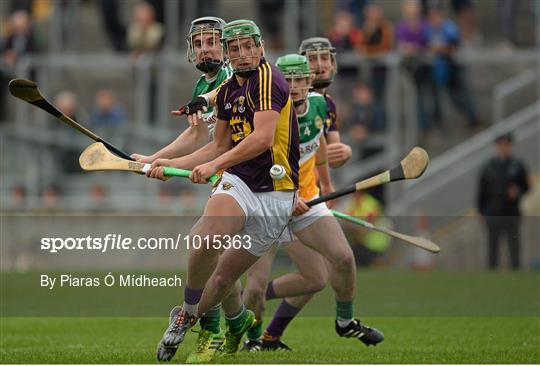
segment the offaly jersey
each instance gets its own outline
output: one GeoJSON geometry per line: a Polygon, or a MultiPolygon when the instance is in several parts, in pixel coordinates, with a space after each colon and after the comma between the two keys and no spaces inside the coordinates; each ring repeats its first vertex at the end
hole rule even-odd
{"type": "MultiPolygon", "coordinates": [[[[232,70],[230,65],[226,64],[221,67],[215,76],[211,79],[207,80],[204,74],[200,77],[196,84],[192,94],[192,98],[201,95],[205,94],[211,91],[216,89],[225,81],[230,78],[233,74],[232,70]]],[[[214,125],[212,124],[215,123],[214,112],[214,107],[209,106],[207,112],[204,113],[203,116],[204,121],[210,125],[214,125]]]]}
{"type": "Polygon", "coordinates": [[[317,185],[317,178],[315,173],[316,157],[316,153],[320,146],[321,137],[325,131],[325,122],[327,115],[327,103],[324,96],[314,92],[310,92],[307,97],[306,101],[307,105],[306,111],[303,115],[298,115],[298,120],[300,136],[300,161],[299,176],[300,180],[299,189],[299,195],[306,200],[309,200],[319,193],[319,189],[317,185]]]}
{"type": "Polygon", "coordinates": [[[216,98],[217,110],[217,118],[227,122],[231,131],[231,136],[234,147],[240,143],[253,132],[255,127],[253,122],[255,113],[261,111],[273,110],[279,113],[273,143],[270,149],[251,159],[230,167],[227,171],[240,177],[253,192],[264,192],[286,190],[294,190],[298,188],[299,150],[299,132],[297,119],[289,92],[289,87],[284,77],[276,67],[270,64],[263,58],[257,69],[246,81],[243,85],[239,85],[235,77],[231,78],[220,87],[216,98]],[[275,164],[282,165],[285,169],[286,174],[283,179],[274,181],[269,174],[271,167],[275,164]]]}

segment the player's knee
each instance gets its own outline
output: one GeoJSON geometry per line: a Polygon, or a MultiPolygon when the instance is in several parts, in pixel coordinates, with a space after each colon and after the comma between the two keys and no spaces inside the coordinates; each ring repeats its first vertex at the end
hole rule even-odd
{"type": "Polygon", "coordinates": [[[212,280],[214,284],[217,288],[224,289],[228,289],[232,287],[235,283],[235,279],[230,275],[226,273],[223,271],[216,271],[213,276],[212,280]]]}
{"type": "Polygon", "coordinates": [[[314,278],[310,281],[311,283],[310,288],[312,293],[313,292],[317,292],[322,291],[325,287],[327,283],[328,279],[324,274],[321,274],[321,275],[314,278]]]}
{"type": "Polygon", "coordinates": [[[341,272],[347,272],[351,270],[355,265],[355,262],[353,253],[348,251],[345,251],[335,256],[332,261],[333,266],[341,272]]]}

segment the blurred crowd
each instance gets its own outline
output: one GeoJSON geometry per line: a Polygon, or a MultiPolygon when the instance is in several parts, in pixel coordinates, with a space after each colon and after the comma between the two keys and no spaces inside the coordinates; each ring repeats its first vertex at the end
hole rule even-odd
{"type": "MultiPolygon", "coordinates": [[[[319,10],[318,35],[328,37],[340,55],[355,54],[362,59],[362,66],[345,63],[339,66],[338,77],[331,90],[338,104],[340,129],[352,144],[357,159],[364,159],[382,152],[386,143],[384,138],[389,122],[387,106],[398,101],[387,101],[387,81],[390,73],[385,58],[394,53],[400,54],[402,69],[416,92],[415,106],[418,129],[422,137],[441,127],[444,118],[443,97],[462,115],[470,132],[476,131],[483,125],[471,86],[471,80],[466,69],[458,60],[457,52],[483,48],[485,35],[479,27],[478,0],[388,0],[400,7],[399,16],[390,21],[385,12],[385,0],[335,0],[318,2],[319,10]]],[[[62,39],[69,39],[72,23],[78,20],[62,18],[61,24],[52,24],[55,10],[70,15],[73,3],[61,0],[19,0],[4,3],[7,17],[0,19],[0,85],[5,85],[14,76],[17,63],[27,55],[50,52],[51,48],[50,27],[59,27],[62,39]]],[[[129,55],[130,61],[135,63],[142,55],[160,53],[166,42],[166,0],[132,1],[126,14],[126,2],[118,0],[87,0],[82,2],[95,6],[111,51],[129,55]]],[[[108,136],[129,123],[129,101],[121,100],[111,88],[94,91],[92,108],[82,109],[78,101],[80,96],[69,90],[60,91],[53,101],[66,115],[79,120],[82,113],[90,128],[108,136]]],[[[269,51],[277,53],[294,50],[284,50],[286,0],[260,0],[252,4],[269,51]]],[[[534,9],[519,9],[535,5],[533,1],[496,0],[500,35],[498,43],[489,45],[500,50],[510,51],[522,45],[518,32],[518,12],[526,12],[534,24],[534,9]]],[[[380,194],[355,194],[346,210],[353,215],[367,217],[372,223],[386,224],[380,194]]],[[[385,251],[389,243],[379,235],[356,230],[349,232],[351,239],[364,242],[373,255],[362,254],[356,257],[376,260],[377,254],[385,251]]],[[[159,191],[159,200],[171,207],[180,199],[186,207],[195,207],[194,192],[183,190],[178,193],[165,188],[159,191]]],[[[58,206],[63,191],[58,185],[52,184],[40,192],[43,207],[53,209],[58,206]]],[[[213,15],[220,16],[215,10],[220,8],[218,0],[200,0],[195,2],[195,16],[213,15]]],[[[11,190],[12,207],[24,207],[27,196],[25,185],[15,185],[11,190]]],[[[88,193],[96,207],[101,207],[108,193],[105,187],[94,184],[88,193]]],[[[156,117],[155,103],[157,79],[153,71],[150,84],[150,119],[156,117]]],[[[7,119],[7,87],[0,89],[0,122],[7,119]]],[[[63,161],[77,161],[78,151],[61,151],[63,161]]],[[[306,33],[305,16],[298,24],[301,36],[316,36],[306,33]]],[[[65,163],[65,173],[77,171],[79,167],[65,163]]],[[[301,10],[307,2],[299,0],[301,10]]],[[[176,37],[183,42],[183,33],[176,37]]],[[[31,79],[36,71],[31,70],[31,79]]]]}
{"type": "MultiPolygon", "coordinates": [[[[399,2],[400,16],[391,22],[384,13],[385,3],[381,0],[335,0],[317,3],[319,15],[318,31],[329,38],[340,54],[355,53],[364,60],[363,66],[347,64],[340,67],[338,81],[332,90],[342,98],[337,98],[342,129],[349,133],[359,158],[369,157],[383,148],[383,136],[387,125],[386,90],[388,71],[384,58],[396,50],[402,57],[402,65],[417,94],[415,109],[421,137],[427,135],[435,128],[440,128],[444,118],[442,98],[446,95],[454,108],[462,114],[470,130],[475,131],[482,125],[467,71],[455,58],[459,49],[473,49],[482,45],[483,36],[478,26],[478,0],[405,0],[399,2]]],[[[21,0],[6,2],[9,16],[0,20],[1,32],[0,82],[5,85],[13,76],[17,62],[26,55],[50,50],[49,31],[52,26],[60,27],[61,38],[68,41],[73,23],[64,18],[74,18],[73,3],[57,0],[21,0]],[[60,11],[64,15],[59,25],[52,25],[54,11],[60,11]]],[[[143,55],[159,52],[163,49],[166,37],[165,17],[166,5],[164,0],[144,0],[129,2],[129,13],[126,19],[126,2],[115,0],[86,0],[98,10],[103,29],[111,49],[117,52],[130,54],[133,63],[143,55]]],[[[254,5],[269,51],[282,52],[284,45],[285,0],[260,0],[254,5]]],[[[498,48],[510,50],[519,45],[517,23],[519,7],[532,6],[532,2],[497,0],[500,35],[498,48]]],[[[116,106],[105,113],[92,112],[92,123],[120,126],[126,115],[116,106]]],[[[194,16],[215,15],[215,9],[220,9],[220,2],[215,0],[196,1],[194,16]]],[[[156,119],[156,71],[152,70],[150,84],[150,122],[156,119]]],[[[6,120],[6,88],[0,88],[0,121],[6,120]]],[[[100,91],[96,97],[101,104],[114,103],[114,96],[100,91]]],[[[301,36],[314,36],[305,34],[305,17],[300,17],[299,27],[301,36]]],[[[304,2],[300,1],[300,10],[306,9],[304,2]]]]}

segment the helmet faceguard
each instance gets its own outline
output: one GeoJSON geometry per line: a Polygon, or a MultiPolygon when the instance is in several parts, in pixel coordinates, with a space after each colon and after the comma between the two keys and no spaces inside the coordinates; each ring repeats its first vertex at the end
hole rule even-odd
{"type": "Polygon", "coordinates": [[[312,75],[307,58],[304,56],[296,54],[289,54],[278,58],[276,65],[284,75],[288,82],[291,96],[295,107],[299,106],[305,103],[312,81],[312,75]]]}
{"type": "Polygon", "coordinates": [[[244,78],[248,78],[251,74],[257,70],[262,54],[261,48],[262,46],[262,41],[259,28],[252,20],[236,20],[226,24],[223,31],[221,39],[226,56],[229,60],[235,74],[244,78]],[[246,40],[250,40],[246,46],[246,40]]]}
{"type": "Polygon", "coordinates": [[[314,75],[314,79],[312,84],[315,89],[322,89],[328,87],[332,83],[337,71],[336,50],[328,39],[323,37],[314,37],[303,40],[299,49],[299,53],[307,58],[312,72],[314,75]]]}
{"type": "Polygon", "coordinates": [[[209,73],[217,71],[224,63],[223,51],[220,40],[225,23],[222,18],[212,17],[203,17],[194,20],[191,24],[190,30],[187,39],[188,48],[187,49],[187,57],[189,62],[195,64],[197,69],[205,73],[209,73]]]}

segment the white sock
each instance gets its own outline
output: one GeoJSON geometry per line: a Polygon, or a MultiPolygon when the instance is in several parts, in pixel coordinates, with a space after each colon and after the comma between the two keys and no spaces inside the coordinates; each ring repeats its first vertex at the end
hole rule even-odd
{"type": "Polygon", "coordinates": [[[345,319],[347,320],[339,319],[338,317],[337,322],[339,327],[343,328],[349,325],[353,320],[354,319],[345,319]]]}
{"type": "Polygon", "coordinates": [[[185,302],[184,302],[182,307],[184,311],[191,315],[197,315],[198,311],[198,303],[196,304],[188,304],[185,302]]]}

